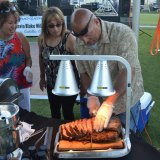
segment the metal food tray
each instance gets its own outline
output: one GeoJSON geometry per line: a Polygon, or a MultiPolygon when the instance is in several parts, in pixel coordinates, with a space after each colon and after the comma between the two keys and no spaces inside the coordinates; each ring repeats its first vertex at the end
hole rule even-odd
{"type": "Polygon", "coordinates": [[[66,159],[71,158],[71,159],[78,158],[82,159],[85,158],[115,158],[122,157],[126,155],[130,152],[131,148],[131,143],[129,138],[125,138],[124,133],[125,133],[125,129],[123,127],[122,131],[122,135],[123,139],[122,139],[124,142],[124,148],[122,149],[115,149],[99,150],[93,150],[79,151],[75,151],[71,150],[67,151],[58,151],[59,139],[60,132],[61,131],[57,132],[55,140],[54,149],[53,154],[58,158],[62,158],[66,159]]]}

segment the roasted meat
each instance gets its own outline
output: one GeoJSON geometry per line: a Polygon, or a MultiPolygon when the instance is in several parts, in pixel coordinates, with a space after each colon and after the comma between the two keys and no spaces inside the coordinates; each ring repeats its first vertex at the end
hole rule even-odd
{"type": "Polygon", "coordinates": [[[59,143],[59,148],[58,146],[59,151],[67,151],[71,150],[78,151],[96,150],[105,150],[110,148],[115,149],[120,149],[124,148],[124,144],[123,140],[119,140],[114,142],[104,143],[93,143],[87,142],[89,143],[77,141],[71,141],[61,140],[59,143]]]}
{"type": "Polygon", "coordinates": [[[123,135],[121,134],[122,128],[120,120],[118,117],[112,117],[109,122],[108,127],[101,132],[97,132],[93,130],[93,126],[94,118],[84,119],[77,120],[64,124],[60,126],[60,136],[58,148],[59,151],[67,151],[71,150],[76,151],[97,150],[105,150],[110,148],[115,149],[119,149],[124,148],[124,143],[121,136],[123,135]]]}
{"type": "Polygon", "coordinates": [[[116,141],[120,139],[121,129],[122,128],[121,123],[118,117],[112,117],[110,120],[108,127],[101,132],[97,132],[93,130],[93,124],[94,118],[84,119],[82,119],[63,124],[60,126],[60,138],[61,140],[76,141],[80,141],[91,142],[91,138],[92,140],[92,142],[100,143],[111,142],[116,141]]]}

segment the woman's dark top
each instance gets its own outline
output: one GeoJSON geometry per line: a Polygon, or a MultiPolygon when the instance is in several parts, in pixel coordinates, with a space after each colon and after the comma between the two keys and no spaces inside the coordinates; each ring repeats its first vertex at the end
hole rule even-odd
{"type": "MultiPolygon", "coordinates": [[[[41,57],[43,60],[45,68],[46,79],[47,81],[47,85],[49,85],[49,87],[54,88],[55,83],[57,76],[58,71],[60,63],[60,61],[58,60],[52,61],[54,60],[49,60],[49,56],[52,55],[69,55],[73,54],[69,52],[66,50],[66,41],[70,33],[65,33],[63,38],[57,46],[53,47],[48,46],[46,45],[47,46],[42,46],[42,57],[41,57]]],[[[72,64],[76,79],[77,83],[78,87],[79,86],[79,82],[80,83],[78,71],[76,66],[75,61],[71,61],[71,65],[72,64]]]]}

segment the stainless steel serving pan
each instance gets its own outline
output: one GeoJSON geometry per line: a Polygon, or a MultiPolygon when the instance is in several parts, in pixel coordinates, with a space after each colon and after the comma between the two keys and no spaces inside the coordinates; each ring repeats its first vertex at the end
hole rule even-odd
{"type": "Polygon", "coordinates": [[[122,131],[124,144],[124,148],[122,149],[118,149],[96,150],[79,151],[72,151],[74,150],[66,151],[62,151],[64,152],[58,151],[59,139],[60,132],[61,131],[57,132],[55,140],[55,144],[53,154],[58,158],[63,158],[68,159],[68,158],[72,159],[77,158],[83,159],[90,158],[115,158],[122,157],[126,155],[130,152],[131,148],[131,144],[129,138],[125,138],[124,136],[125,130],[123,127],[122,131]]]}
{"type": "Polygon", "coordinates": [[[10,153],[16,149],[19,145],[19,133],[17,124],[19,119],[18,112],[19,114],[19,108],[16,104],[8,102],[1,102],[0,105],[0,159],[5,159],[8,153],[10,153]]]}
{"type": "Polygon", "coordinates": [[[0,102],[12,102],[16,104],[23,99],[23,95],[20,92],[18,87],[16,83],[13,79],[9,78],[0,78],[0,102]]]}
{"type": "Polygon", "coordinates": [[[0,102],[0,130],[7,127],[11,127],[12,125],[16,125],[17,121],[18,123],[19,117],[19,109],[18,105],[15,104],[10,102],[0,102]]]}

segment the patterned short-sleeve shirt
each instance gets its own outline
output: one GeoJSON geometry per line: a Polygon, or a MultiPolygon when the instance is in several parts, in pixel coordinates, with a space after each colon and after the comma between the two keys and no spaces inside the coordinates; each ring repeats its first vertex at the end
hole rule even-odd
{"type": "Polygon", "coordinates": [[[19,88],[20,89],[27,88],[32,86],[32,83],[27,82],[25,77],[23,74],[23,72],[26,66],[26,59],[25,54],[23,50],[21,41],[18,36],[16,32],[13,36],[12,36],[6,41],[0,39],[0,78],[12,78],[17,84],[19,88]]]}
{"type": "MultiPolygon", "coordinates": [[[[133,68],[135,68],[135,74],[132,78],[131,86],[132,90],[131,106],[133,106],[140,98],[143,95],[144,91],[143,84],[143,80],[141,72],[141,68],[140,63],[138,57],[138,51],[137,40],[136,40],[134,32],[127,26],[123,24],[114,22],[109,22],[101,20],[100,19],[102,30],[101,39],[97,42],[96,47],[88,47],[88,46],[84,44],[84,42],[77,38],[75,46],[75,52],[76,54],[85,55],[117,55],[122,57],[126,59],[133,68]]],[[[78,68],[80,73],[87,73],[91,79],[92,79],[97,62],[93,61],[77,61],[78,68]]],[[[110,70],[113,83],[121,69],[125,68],[123,64],[119,62],[115,61],[108,61],[108,63],[110,70]]],[[[115,105],[114,113],[118,114],[124,112],[125,112],[126,102],[126,94],[122,96],[121,96],[115,105]]]]}

